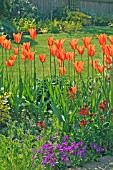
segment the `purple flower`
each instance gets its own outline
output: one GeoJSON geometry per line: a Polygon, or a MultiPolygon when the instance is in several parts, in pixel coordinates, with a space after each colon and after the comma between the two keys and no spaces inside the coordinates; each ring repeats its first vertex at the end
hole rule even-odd
{"type": "Polygon", "coordinates": [[[42,134],[40,134],[37,138],[37,140],[40,140],[42,136],[42,134]]]}
{"type": "Polygon", "coordinates": [[[20,11],[18,11],[18,15],[20,15],[20,11]]]}
{"type": "Polygon", "coordinates": [[[20,140],[20,143],[23,143],[24,141],[25,140],[20,140]]]}
{"type": "Polygon", "coordinates": [[[36,159],[38,157],[35,155],[31,157],[34,159],[36,159]]]}
{"type": "Polygon", "coordinates": [[[69,163],[68,161],[67,166],[70,166],[70,162],[69,163]]]}
{"type": "Polygon", "coordinates": [[[54,166],[55,166],[56,162],[52,162],[51,165],[54,166]]]}

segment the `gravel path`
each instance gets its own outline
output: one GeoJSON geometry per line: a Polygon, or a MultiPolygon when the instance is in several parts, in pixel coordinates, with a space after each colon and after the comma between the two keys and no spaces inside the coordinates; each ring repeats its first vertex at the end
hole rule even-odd
{"type": "Polygon", "coordinates": [[[105,156],[101,158],[100,158],[98,162],[86,163],[81,167],[77,167],[73,169],[69,168],[67,169],[70,170],[113,170],[113,156],[105,156]]]}

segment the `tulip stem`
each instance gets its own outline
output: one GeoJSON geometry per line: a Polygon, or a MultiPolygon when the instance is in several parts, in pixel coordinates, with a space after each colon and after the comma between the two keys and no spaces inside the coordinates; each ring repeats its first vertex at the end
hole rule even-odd
{"type": "MultiPolygon", "coordinates": [[[[74,70],[74,84],[75,82],[75,68],[74,70]]],[[[75,49],[74,51],[74,63],[75,61],[75,49]]]]}
{"type": "MultiPolygon", "coordinates": [[[[35,60],[35,53],[34,55],[34,90],[36,87],[36,73],[35,60]]],[[[34,53],[35,51],[35,44],[34,46],[34,53]]]]}
{"type": "Polygon", "coordinates": [[[43,83],[44,81],[44,64],[42,62],[43,74],[43,83]]]}
{"type": "MultiPolygon", "coordinates": [[[[6,77],[8,83],[8,74],[7,65],[6,67],[6,77]]],[[[7,53],[5,48],[5,52],[6,60],[7,62],[7,53]]]]}
{"type": "Polygon", "coordinates": [[[56,64],[55,55],[54,58],[54,62],[55,74],[55,79],[56,77],[56,64]]]}
{"type": "Polygon", "coordinates": [[[50,56],[50,76],[52,76],[51,71],[51,53],[50,56]]]}
{"type": "Polygon", "coordinates": [[[3,85],[3,81],[4,81],[3,79],[4,75],[3,77],[4,71],[4,67],[3,54],[3,46],[2,48],[2,87],[3,85]]]}

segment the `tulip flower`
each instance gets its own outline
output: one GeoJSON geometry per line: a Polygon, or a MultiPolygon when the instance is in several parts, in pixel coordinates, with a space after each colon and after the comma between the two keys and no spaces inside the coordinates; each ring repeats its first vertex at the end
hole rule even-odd
{"type": "Polygon", "coordinates": [[[35,52],[28,52],[28,60],[32,61],[33,59],[34,61],[34,56],[35,52]]]}
{"type": "Polygon", "coordinates": [[[113,46],[113,36],[109,36],[109,38],[108,36],[109,40],[113,46]]]}
{"type": "Polygon", "coordinates": [[[10,60],[16,61],[16,56],[10,56],[10,60]]]}
{"type": "Polygon", "coordinates": [[[77,88],[76,87],[73,87],[69,88],[68,94],[69,94],[71,99],[74,99],[75,93],[77,92],[77,88]]]}
{"type": "Polygon", "coordinates": [[[103,34],[97,35],[98,40],[100,44],[101,45],[105,45],[106,44],[107,36],[105,33],[103,34]]]}
{"type": "Polygon", "coordinates": [[[64,67],[60,67],[59,70],[60,74],[63,75],[66,73],[66,68],[64,67]]]}
{"type": "Polygon", "coordinates": [[[110,50],[110,49],[109,45],[103,45],[101,46],[103,54],[108,55],[110,50]]]}
{"type": "Polygon", "coordinates": [[[11,41],[6,39],[2,41],[1,44],[3,48],[10,50],[12,47],[11,41]]]}
{"type": "Polygon", "coordinates": [[[77,46],[78,53],[81,55],[85,54],[84,53],[84,46],[77,46]]]}
{"type": "Polygon", "coordinates": [[[14,66],[14,60],[7,60],[9,61],[5,61],[5,65],[8,67],[14,66]]]}
{"type": "Polygon", "coordinates": [[[30,42],[25,42],[27,43],[23,43],[23,45],[20,46],[25,49],[27,51],[31,50],[30,49],[30,42]]]}
{"type": "Polygon", "coordinates": [[[25,55],[21,54],[21,58],[23,61],[27,61],[26,60],[27,57],[25,55]]]}
{"type": "Polygon", "coordinates": [[[92,57],[95,55],[95,45],[88,45],[87,49],[88,53],[89,56],[92,57]]]}
{"type": "Polygon", "coordinates": [[[48,37],[47,40],[49,48],[50,47],[53,45],[54,39],[53,37],[48,37]]]}
{"type": "Polygon", "coordinates": [[[78,39],[74,39],[71,41],[69,41],[69,43],[71,47],[72,50],[76,50],[77,48],[78,39]]]}
{"type": "Polygon", "coordinates": [[[41,63],[45,62],[46,58],[46,54],[39,54],[39,59],[41,62],[41,63]]]}
{"type": "Polygon", "coordinates": [[[63,66],[63,64],[62,60],[58,59],[57,62],[59,66],[59,67],[63,66]]]}
{"type": "Polygon", "coordinates": [[[22,49],[22,53],[27,59],[28,55],[28,51],[23,48],[22,49]]]}
{"type": "Polygon", "coordinates": [[[53,41],[55,42],[53,43],[55,43],[57,48],[60,49],[62,49],[65,41],[65,39],[60,40],[58,39],[53,41]]]}
{"type": "Polygon", "coordinates": [[[36,39],[36,28],[31,28],[27,31],[29,31],[31,39],[34,40],[36,39]]]}
{"type": "Polygon", "coordinates": [[[90,62],[92,66],[94,69],[98,69],[98,60],[94,60],[90,62]]]}
{"type": "Polygon", "coordinates": [[[4,35],[0,36],[0,44],[2,44],[2,41],[5,40],[6,36],[7,35],[4,35]]]}
{"type": "Polygon", "coordinates": [[[91,44],[92,36],[90,37],[83,37],[82,39],[85,47],[87,48],[89,44],[90,45],[91,44]]]}
{"type": "Polygon", "coordinates": [[[57,56],[58,58],[63,61],[66,59],[66,53],[64,49],[60,49],[59,51],[58,49],[57,56]]]}
{"type": "Polygon", "coordinates": [[[19,49],[18,48],[14,48],[14,54],[17,55],[18,55],[19,49]]]}
{"type": "Polygon", "coordinates": [[[65,59],[68,61],[69,61],[73,60],[75,55],[74,52],[70,52],[66,53],[65,59]]]}
{"type": "Polygon", "coordinates": [[[50,53],[52,56],[56,56],[57,55],[57,51],[58,51],[56,46],[50,46],[50,53]]]}
{"type": "Polygon", "coordinates": [[[77,73],[82,73],[82,72],[84,68],[84,62],[80,61],[77,61],[73,63],[74,68],[77,73]]]}
{"type": "Polygon", "coordinates": [[[109,45],[109,54],[112,58],[113,56],[113,45],[109,45]]]}
{"type": "Polygon", "coordinates": [[[102,74],[103,73],[106,66],[102,65],[104,66],[99,66],[98,64],[98,68],[97,68],[100,74],[102,74]]]}
{"type": "Polygon", "coordinates": [[[105,63],[108,65],[112,64],[112,57],[108,55],[105,55],[104,58],[105,63]]]}
{"type": "Polygon", "coordinates": [[[14,40],[16,43],[20,43],[22,37],[22,33],[18,33],[18,34],[13,33],[14,40]]]}

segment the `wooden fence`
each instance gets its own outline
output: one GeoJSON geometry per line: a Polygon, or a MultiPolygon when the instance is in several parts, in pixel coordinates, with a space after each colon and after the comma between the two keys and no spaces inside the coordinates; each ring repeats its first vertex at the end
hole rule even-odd
{"type": "Polygon", "coordinates": [[[90,13],[89,12],[93,14],[93,13],[100,14],[109,15],[113,15],[113,0],[79,0],[79,7],[80,11],[86,12],[90,13]]]}

